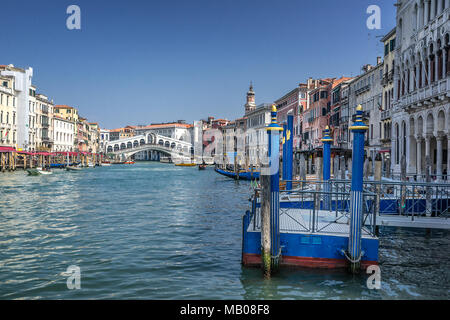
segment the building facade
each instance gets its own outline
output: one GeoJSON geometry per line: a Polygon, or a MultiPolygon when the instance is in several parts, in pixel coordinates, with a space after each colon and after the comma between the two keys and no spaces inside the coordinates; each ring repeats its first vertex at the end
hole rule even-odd
{"type": "Polygon", "coordinates": [[[54,143],[53,144],[53,150],[51,151],[58,152],[69,152],[74,151],[74,122],[57,115],[53,116],[53,135],[54,133],[53,139],[54,143]]]}
{"type": "MultiPolygon", "coordinates": [[[[390,32],[383,37],[381,41],[384,45],[383,73],[383,77],[381,81],[382,87],[382,104],[381,119],[382,127],[381,138],[382,150],[380,151],[383,156],[384,163],[391,158],[391,143],[392,119],[391,117],[392,105],[394,94],[394,82],[395,56],[396,28],[393,28],[390,32]]],[[[390,168],[384,168],[384,170],[390,170],[390,168]]]]}
{"type": "Polygon", "coordinates": [[[15,138],[17,133],[17,125],[13,121],[13,113],[16,110],[13,108],[14,92],[14,77],[10,76],[0,76],[0,146],[14,147],[16,142],[15,138]]]}
{"type": "MultiPolygon", "coordinates": [[[[13,65],[0,65],[0,76],[13,77],[13,88],[14,95],[12,99],[12,122],[16,129],[16,131],[12,130],[12,137],[13,143],[18,150],[28,150],[30,142],[29,139],[29,95],[32,84],[33,70],[31,67],[27,69],[22,69],[18,68],[13,65]]],[[[9,99],[7,95],[5,99],[9,99]]]]}
{"type": "Polygon", "coordinates": [[[449,152],[450,148],[450,108],[449,99],[450,79],[449,44],[450,24],[449,20],[450,8],[449,0],[402,0],[397,3],[397,16],[394,83],[394,96],[392,112],[392,141],[391,150],[393,171],[397,174],[401,172],[402,157],[406,157],[406,173],[418,179],[423,179],[428,159],[430,164],[431,173],[438,180],[446,179],[449,174],[450,162],[449,152]]]}
{"type": "MultiPolygon", "coordinates": [[[[381,80],[383,77],[383,64],[380,56],[378,57],[376,67],[368,64],[363,67],[363,73],[357,77],[350,83],[349,100],[350,109],[349,110],[350,115],[355,115],[357,105],[363,106],[364,118],[367,122],[369,129],[366,133],[366,140],[365,149],[368,156],[374,159],[377,152],[381,151],[381,133],[382,125],[381,121],[382,101],[382,89],[381,80]]],[[[349,118],[350,120],[349,126],[353,122],[353,118],[349,118]]],[[[349,133],[350,141],[354,138],[349,133]]]]}

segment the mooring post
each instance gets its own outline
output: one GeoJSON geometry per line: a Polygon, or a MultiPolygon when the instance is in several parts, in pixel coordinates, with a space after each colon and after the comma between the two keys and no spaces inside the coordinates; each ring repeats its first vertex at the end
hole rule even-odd
{"type": "Polygon", "coordinates": [[[287,161],[287,145],[286,141],[287,125],[285,124],[282,125],[283,130],[282,137],[282,165],[281,172],[282,180],[285,182],[287,179],[287,171],[286,167],[287,161]]]}
{"type": "Polygon", "coordinates": [[[339,164],[340,168],[340,179],[345,180],[346,178],[346,169],[345,160],[345,156],[340,156],[339,158],[340,166],[339,164]]]}
{"type": "Polygon", "coordinates": [[[406,163],[406,159],[405,155],[402,155],[400,163],[401,163],[401,184],[400,191],[401,189],[400,209],[400,215],[404,215],[405,214],[406,200],[406,189],[405,185],[406,179],[406,168],[407,164],[406,163]]]}
{"type": "MultiPolygon", "coordinates": [[[[316,164],[315,166],[316,172],[316,183],[315,188],[317,193],[321,191],[321,186],[320,182],[323,176],[323,153],[322,156],[317,156],[315,160],[316,164]]],[[[316,210],[320,210],[321,196],[316,196],[318,197],[315,197],[314,205],[316,209],[316,210]]]]}
{"type": "MultiPolygon", "coordinates": [[[[306,162],[305,158],[304,153],[300,153],[300,157],[299,174],[300,181],[306,181],[306,174],[307,170],[306,166],[306,162]]],[[[302,182],[300,183],[301,189],[303,189],[304,182],[302,182]]]]}
{"type": "Polygon", "coordinates": [[[429,212],[431,217],[433,215],[432,208],[432,188],[430,187],[431,181],[431,159],[429,155],[427,155],[425,160],[426,164],[426,185],[427,183],[426,192],[426,214],[427,216],[429,212]]]}
{"type": "Polygon", "coordinates": [[[268,135],[268,146],[269,168],[263,173],[270,176],[270,217],[271,225],[270,223],[271,253],[271,270],[272,272],[278,268],[279,260],[281,254],[279,224],[279,187],[280,182],[279,178],[280,136],[280,132],[284,129],[278,125],[276,120],[277,118],[277,110],[275,105],[272,105],[271,122],[266,128],[268,135]]]}
{"type": "Polygon", "coordinates": [[[369,128],[363,121],[363,113],[362,106],[358,105],[356,112],[356,118],[354,123],[350,129],[353,133],[352,169],[352,177],[350,199],[350,227],[348,251],[350,260],[350,269],[351,273],[358,273],[360,269],[361,251],[361,235],[363,212],[362,213],[363,203],[363,176],[364,154],[365,131],[369,128]]]}
{"type": "Polygon", "coordinates": [[[330,130],[327,125],[323,133],[322,144],[323,142],[323,171],[324,191],[325,191],[323,199],[324,199],[323,210],[331,210],[330,203],[331,198],[329,193],[330,191],[330,182],[329,182],[331,175],[330,166],[331,168],[331,144],[334,142],[330,135],[330,130]]]}
{"type": "Polygon", "coordinates": [[[284,161],[286,163],[285,167],[286,171],[286,181],[288,181],[286,184],[286,190],[292,190],[293,168],[293,130],[294,130],[293,126],[293,122],[294,116],[290,114],[290,115],[287,116],[287,121],[286,142],[286,158],[283,158],[283,163],[284,161]]]}
{"type": "Polygon", "coordinates": [[[271,222],[270,215],[271,217],[270,206],[270,196],[271,192],[270,187],[270,175],[262,174],[264,172],[268,171],[269,167],[265,166],[261,168],[261,173],[260,180],[262,192],[261,193],[261,251],[262,265],[263,273],[265,278],[270,278],[271,274],[271,222]]]}
{"type": "MultiPolygon", "coordinates": [[[[379,182],[381,181],[382,171],[382,160],[381,156],[378,152],[375,157],[374,178],[374,180],[379,182]]],[[[376,187],[376,198],[373,215],[374,213],[374,223],[376,220],[376,215],[379,215],[380,201],[381,184],[377,184],[376,187]]],[[[379,227],[376,225],[374,225],[375,233],[378,237],[379,231],[379,227]]]]}

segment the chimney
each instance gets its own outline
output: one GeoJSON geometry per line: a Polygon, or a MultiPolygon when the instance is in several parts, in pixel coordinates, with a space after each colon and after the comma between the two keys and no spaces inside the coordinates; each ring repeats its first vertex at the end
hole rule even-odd
{"type": "Polygon", "coordinates": [[[381,57],[377,57],[377,65],[381,63],[382,62],[382,58],[381,57]]]}

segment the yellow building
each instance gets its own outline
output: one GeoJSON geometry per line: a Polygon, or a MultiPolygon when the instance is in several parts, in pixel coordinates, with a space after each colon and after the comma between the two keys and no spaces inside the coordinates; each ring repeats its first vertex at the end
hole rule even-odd
{"type": "Polygon", "coordinates": [[[14,90],[14,77],[10,76],[0,76],[0,146],[16,147],[16,136],[17,132],[16,115],[15,99],[14,90]]]}

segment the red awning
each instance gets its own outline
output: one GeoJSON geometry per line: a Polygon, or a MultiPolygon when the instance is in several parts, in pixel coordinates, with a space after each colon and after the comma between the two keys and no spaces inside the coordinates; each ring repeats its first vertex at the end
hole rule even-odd
{"type": "Polygon", "coordinates": [[[0,152],[16,152],[15,148],[11,147],[1,147],[0,145],[0,152]]]}
{"type": "Polygon", "coordinates": [[[34,154],[39,155],[48,156],[52,155],[52,153],[44,152],[38,152],[34,154]]]}
{"type": "Polygon", "coordinates": [[[385,149],[387,150],[380,150],[379,153],[389,153],[392,151],[389,149],[385,149]]]}

